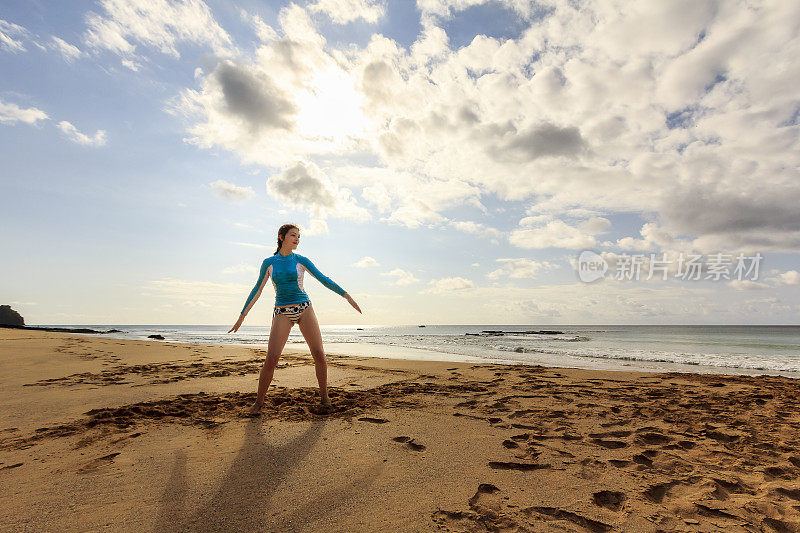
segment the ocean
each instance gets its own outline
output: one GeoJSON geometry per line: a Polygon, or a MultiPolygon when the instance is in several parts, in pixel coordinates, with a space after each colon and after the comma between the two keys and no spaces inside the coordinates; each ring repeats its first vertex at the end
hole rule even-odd
{"type": "MultiPolygon", "coordinates": [[[[415,326],[321,326],[326,353],[431,360],[517,364],[521,363],[593,369],[706,372],[746,374],[768,374],[800,377],[800,326],[575,326],[437,325],[415,326]]],[[[81,327],[99,330],[118,329],[122,332],[103,336],[142,340],[153,334],[163,335],[165,341],[210,344],[248,345],[266,349],[269,331],[266,327],[243,326],[234,334],[227,334],[231,326],[161,325],[61,325],[57,327],[81,327]]],[[[287,343],[286,350],[308,350],[298,328],[294,326],[287,343]]]]}

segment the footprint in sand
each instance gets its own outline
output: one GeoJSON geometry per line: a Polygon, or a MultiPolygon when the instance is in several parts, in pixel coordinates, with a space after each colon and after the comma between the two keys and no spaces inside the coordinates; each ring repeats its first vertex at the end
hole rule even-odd
{"type": "Polygon", "coordinates": [[[668,482],[660,483],[652,485],[646,489],[643,493],[646,498],[655,503],[661,503],[668,492],[672,487],[679,484],[681,482],[673,480],[668,482]]]}
{"type": "Polygon", "coordinates": [[[654,457],[659,453],[655,450],[646,450],[641,453],[633,456],[632,461],[640,465],[648,466],[652,466],[654,457]]]}
{"type": "Polygon", "coordinates": [[[394,441],[404,443],[406,444],[406,446],[415,451],[422,451],[426,449],[424,445],[414,442],[413,438],[405,436],[400,436],[392,438],[394,441]]]}
{"type": "Polygon", "coordinates": [[[765,477],[769,479],[775,478],[779,478],[789,480],[793,480],[797,477],[794,471],[795,469],[791,467],[785,466],[772,466],[763,469],[765,477]]]}
{"type": "Polygon", "coordinates": [[[508,499],[497,486],[487,483],[482,483],[475,494],[469,500],[469,510],[463,511],[450,511],[439,509],[433,513],[432,518],[438,529],[450,531],[510,531],[527,530],[522,523],[517,520],[517,515],[504,508],[504,502],[508,499]]]}
{"type": "Polygon", "coordinates": [[[621,441],[609,439],[595,438],[590,442],[592,442],[606,448],[611,449],[617,449],[627,447],[628,443],[621,441]]]}
{"type": "Polygon", "coordinates": [[[783,487],[777,487],[774,491],[778,494],[795,500],[800,501],[800,489],[790,489],[783,487]]]}
{"type": "Polygon", "coordinates": [[[522,511],[530,512],[532,511],[543,515],[551,517],[557,520],[564,520],[569,521],[585,529],[594,533],[603,533],[614,529],[611,525],[586,517],[574,512],[563,509],[552,507],[547,507],[533,506],[522,511]]]}
{"type": "Polygon", "coordinates": [[[116,456],[121,455],[117,451],[116,453],[112,453],[99,458],[94,459],[82,467],[77,471],[80,473],[85,473],[93,471],[105,465],[111,464],[116,456]]]}
{"type": "Polygon", "coordinates": [[[607,508],[614,511],[618,511],[622,506],[627,496],[622,492],[616,491],[602,490],[593,494],[593,502],[598,506],[607,508]]]}
{"type": "Polygon", "coordinates": [[[481,483],[478,487],[477,491],[468,501],[472,510],[482,514],[481,511],[488,511],[496,515],[501,510],[501,499],[508,499],[508,497],[501,497],[502,492],[499,488],[492,484],[486,483],[481,483]]]}
{"type": "Polygon", "coordinates": [[[622,460],[610,459],[608,462],[613,466],[617,468],[624,468],[630,465],[631,461],[626,460],[622,460]]]}
{"type": "Polygon", "coordinates": [[[580,461],[581,468],[578,476],[584,479],[594,479],[601,476],[605,472],[606,468],[605,463],[592,458],[587,458],[580,461]]]}

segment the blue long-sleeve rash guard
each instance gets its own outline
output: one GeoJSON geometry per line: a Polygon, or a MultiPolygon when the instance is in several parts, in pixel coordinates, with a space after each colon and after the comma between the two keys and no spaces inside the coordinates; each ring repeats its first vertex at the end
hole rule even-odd
{"type": "Polygon", "coordinates": [[[315,278],[326,287],[344,297],[346,291],[319,271],[309,259],[294,252],[284,257],[278,253],[265,259],[262,264],[259,277],[247,300],[241,314],[246,315],[262,291],[267,279],[271,276],[276,293],[275,306],[282,306],[311,301],[303,288],[304,271],[308,271],[315,278]]]}

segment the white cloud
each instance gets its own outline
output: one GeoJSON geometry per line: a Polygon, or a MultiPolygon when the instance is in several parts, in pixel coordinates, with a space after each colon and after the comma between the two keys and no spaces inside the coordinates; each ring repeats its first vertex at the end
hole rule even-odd
{"type": "Polygon", "coordinates": [[[49,44],[48,42],[48,47],[53,50],[59,52],[67,63],[71,63],[76,59],[80,58],[83,54],[76,46],[70,44],[56,36],[52,36],[49,44]]]}
{"type": "Polygon", "coordinates": [[[385,15],[386,9],[386,0],[319,0],[307,6],[310,12],[321,12],[326,14],[330,17],[332,21],[338,24],[345,24],[355,20],[362,19],[366,22],[371,23],[375,23],[385,15]]]}
{"type": "Polygon", "coordinates": [[[222,270],[222,274],[247,274],[258,275],[259,269],[255,265],[244,263],[240,263],[240,264],[227,267],[222,270]]]}
{"type": "Polygon", "coordinates": [[[171,278],[166,278],[161,280],[154,280],[143,286],[144,290],[152,291],[158,296],[194,297],[201,295],[206,297],[215,296],[228,298],[238,293],[241,293],[252,288],[244,284],[186,280],[171,278]]]}
{"type": "Polygon", "coordinates": [[[215,195],[230,201],[239,202],[251,198],[256,192],[250,187],[241,187],[220,179],[209,184],[215,195]]]}
{"type": "Polygon", "coordinates": [[[23,122],[29,124],[33,124],[38,121],[48,119],[48,115],[43,111],[35,107],[27,108],[21,108],[17,105],[12,103],[7,103],[0,100],[0,123],[5,124],[14,124],[17,122],[23,122]]]}
{"type": "Polygon", "coordinates": [[[102,15],[90,11],[86,16],[87,28],[83,37],[85,44],[93,50],[107,50],[120,56],[131,65],[140,65],[135,54],[137,44],[152,48],[178,59],[180,55],[178,45],[182,43],[204,44],[210,47],[217,55],[228,56],[233,53],[231,38],[217,23],[207,5],[201,0],[184,0],[180,2],[170,2],[166,0],[101,0],[102,15]]]}
{"type": "Polygon", "coordinates": [[[432,208],[425,201],[412,197],[405,200],[402,205],[393,211],[390,216],[380,219],[388,222],[393,225],[403,225],[409,228],[417,228],[423,225],[432,225],[439,222],[443,222],[447,220],[432,208]]]}
{"type": "Polygon", "coordinates": [[[472,7],[488,3],[494,3],[502,5],[507,8],[515,10],[518,14],[526,18],[531,16],[535,4],[533,0],[416,0],[417,7],[422,13],[424,17],[434,15],[446,18],[454,14],[472,7]]]}
{"type": "Polygon", "coordinates": [[[535,278],[542,269],[547,270],[551,270],[560,267],[552,263],[545,261],[537,261],[526,258],[497,258],[497,262],[503,263],[502,267],[487,274],[488,279],[513,278],[535,278]]]}
{"type": "Polygon", "coordinates": [[[492,227],[488,227],[481,223],[477,223],[472,221],[454,221],[452,220],[448,223],[457,230],[467,233],[477,235],[488,238],[498,239],[503,236],[500,231],[492,227]]]}
{"type": "Polygon", "coordinates": [[[366,256],[361,259],[352,265],[360,268],[364,268],[376,266],[380,266],[379,265],[378,261],[371,257],[366,256]]]}
{"type": "Polygon", "coordinates": [[[729,282],[730,286],[737,290],[757,290],[766,289],[770,288],[770,285],[763,283],[750,280],[742,279],[743,280],[734,279],[729,282]]]}
{"type": "Polygon", "coordinates": [[[106,132],[103,130],[99,130],[91,137],[77,130],[74,125],[67,121],[60,121],[57,126],[67,137],[70,140],[78,144],[97,147],[105,145],[107,140],[106,137],[106,132]]]}
{"type": "Polygon", "coordinates": [[[270,177],[266,183],[267,192],[277,199],[290,204],[306,208],[313,215],[323,219],[329,216],[359,221],[367,221],[370,217],[369,212],[358,205],[349,189],[341,188],[332,182],[324,172],[313,163],[300,161],[278,174],[270,177]]]}
{"type": "Polygon", "coordinates": [[[29,33],[25,28],[19,25],[0,19],[0,48],[13,53],[26,51],[21,38],[27,38],[29,33]]]}
{"type": "Polygon", "coordinates": [[[666,248],[681,245],[686,251],[692,248],[690,243],[676,239],[674,235],[664,230],[654,223],[647,223],[642,226],[640,233],[643,238],[639,239],[629,237],[625,237],[616,241],[616,246],[624,250],[649,251],[654,252],[666,248]]]}
{"type": "Polygon", "coordinates": [[[135,72],[140,70],[142,68],[142,64],[136,61],[129,59],[122,59],[121,64],[125,67],[135,72]]]}
{"type": "Polygon", "coordinates": [[[322,235],[329,234],[329,229],[327,223],[323,220],[315,219],[311,219],[307,225],[302,228],[302,233],[307,236],[318,235],[322,235]]]}
{"type": "Polygon", "coordinates": [[[475,285],[471,280],[461,277],[454,277],[450,278],[444,278],[430,281],[427,289],[420,292],[423,294],[448,294],[459,293],[475,289],[475,285]]]}
{"type": "Polygon", "coordinates": [[[595,247],[596,239],[589,233],[589,229],[597,229],[598,225],[588,228],[582,228],[571,226],[560,220],[554,220],[541,227],[524,227],[513,230],[509,238],[509,242],[517,247],[531,249],[554,247],[572,249],[579,249],[595,247]]]}
{"type": "Polygon", "coordinates": [[[800,285],[800,273],[796,270],[790,270],[779,274],[778,279],[782,285],[800,285]]]}
{"type": "Polygon", "coordinates": [[[256,243],[236,242],[231,243],[239,246],[250,247],[252,248],[267,249],[272,247],[262,244],[256,243]]]}
{"type": "Polygon", "coordinates": [[[389,272],[381,273],[382,276],[393,276],[397,278],[393,283],[395,285],[403,286],[420,282],[413,274],[402,269],[398,268],[389,272]]]}
{"type": "Polygon", "coordinates": [[[595,235],[606,232],[611,226],[610,220],[600,217],[593,217],[578,224],[579,229],[591,235],[595,235]]]}
{"type": "MultiPolygon", "coordinates": [[[[331,161],[331,168],[350,160],[373,161],[352,177],[325,167],[334,185],[354,187],[385,222],[413,227],[447,223],[446,210],[487,196],[503,201],[524,201],[534,208],[528,215],[552,217],[539,224],[522,225],[511,235],[521,247],[592,247],[605,222],[589,220],[618,212],[641,214],[663,234],[619,239],[618,246],[634,250],[680,238],[699,250],[800,250],[800,194],[794,169],[800,165],[796,92],[800,71],[799,9],[792,2],[772,2],[753,10],[736,3],[692,2],[642,2],[622,8],[613,2],[553,3],[512,40],[477,37],[457,50],[436,19],[484,2],[477,0],[419,0],[424,30],[410,47],[376,33],[363,48],[336,49],[319,34],[308,11],[294,4],[281,10],[274,36],[235,66],[250,77],[250,95],[261,96],[274,112],[253,124],[252,114],[243,113],[215,70],[200,77],[198,90],[184,92],[174,107],[196,119],[190,129],[191,141],[203,148],[219,147],[235,152],[243,161],[283,170],[297,161],[331,161]],[[326,105],[324,98],[335,94],[342,106],[326,105]]],[[[534,4],[525,0],[503,0],[503,5],[530,20],[534,4]]]]}
{"type": "Polygon", "coordinates": [[[266,23],[257,15],[252,15],[243,9],[239,11],[242,19],[250,23],[255,31],[257,35],[262,42],[268,42],[277,38],[278,38],[278,34],[274,28],[266,23]]]}

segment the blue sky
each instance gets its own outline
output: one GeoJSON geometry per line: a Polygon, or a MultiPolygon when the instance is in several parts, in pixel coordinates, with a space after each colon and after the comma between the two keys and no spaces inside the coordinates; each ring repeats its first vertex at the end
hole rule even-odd
{"type": "MultiPolygon", "coordinates": [[[[234,321],[283,222],[301,225],[300,252],[351,293],[365,311],[362,317],[315,281],[306,284],[323,324],[796,323],[800,317],[798,136],[796,82],[800,80],[796,26],[800,8],[766,2],[757,10],[716,2],[631,4],[627,10],[591,2],[576,7],[568,2],[315,0],[307,2],[127,2],[5,3],[0,7],[0,158],[3,261],[0,294],[32,324],[223,324],[234,321]],[[598,252],[613,272],[624,254],[763,255],[758,280],[579,281],[575,261],[583,249],[598,252]]],[[[246,321],[250,325],[268,324],[273,295],[265,293],[246,321]]]]}

